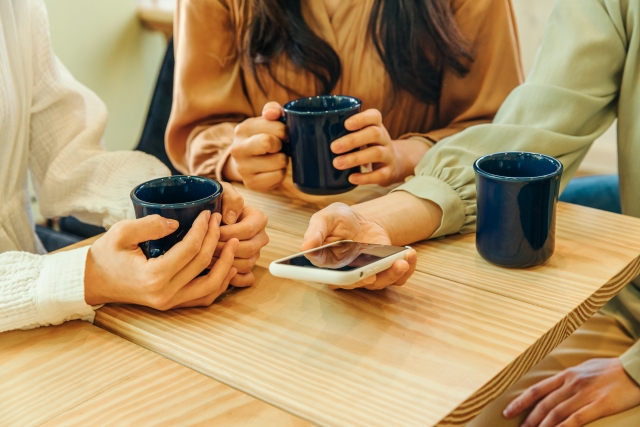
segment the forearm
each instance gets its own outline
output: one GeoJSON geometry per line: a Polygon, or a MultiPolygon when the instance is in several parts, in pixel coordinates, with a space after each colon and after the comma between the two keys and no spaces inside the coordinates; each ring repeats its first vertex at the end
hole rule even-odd
{"type": "Polygon", "coordinates": [[[421,199],[403,191],[399,191],[387,195],[381,198],[355,205],[352,207],[355,211],[378,224],[386,230],[393,245],[406,245],[429,238],[440,226],[442,219],[442,210],[439,205],[429,200],[421,199]]]}

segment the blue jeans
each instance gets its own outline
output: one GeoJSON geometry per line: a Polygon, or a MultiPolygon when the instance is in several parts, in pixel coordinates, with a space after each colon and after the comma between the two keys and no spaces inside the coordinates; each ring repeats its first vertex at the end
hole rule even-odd
{"type": "Polygon", "coordinates": [[[581,205],[611,212],[617,213],[621,213],[621,209],[619,185],[619,179],[618,175],[599,175],[595,176],[580,177],[572,179],[559,198],[560,201],[581,205]]]}

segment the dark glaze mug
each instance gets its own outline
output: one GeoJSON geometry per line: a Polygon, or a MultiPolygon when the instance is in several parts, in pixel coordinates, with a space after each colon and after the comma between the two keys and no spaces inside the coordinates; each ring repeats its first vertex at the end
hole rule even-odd
{"type": "Polygon", "coordinates": [[[477,203],[477,223],[476,246],[481,256],[491,263],[504,267],[524,268],[542,264],[550,258],[555,249],[555,220],[557,203],[563,166],[557,159],[541,154],[522,152],[494,153],[480,158],[473,164],[476,175],[477,203]]]}
{"type": "Polygon", "coordinates": [[[338,170],[333,165],[333,160],[338,156],[331,151],[330,146],[333,141],[350,133],[344,126],[345,120],[361,111],[361,101],[353,97],[337,95],[322,95],[294,100],[284,105],[285,116],[280,120],[286,124],[289,142],[283,144],[283,152],[292,158],[293,184],[302,192],[314,195],[328,195],[344,193],[357,187],[349,182],[348,178],[352,173],[361,171],[359,166],[345,170],[338,170]]]}
{"type": "Polygon", "coordinates": [[[165,218],[179,221],[179,227],[175,232],[161,239],[141,243],[140,246],[147,258],[154,258],[162,255],[183,239],[200,213],[205,210],[221,213],[222,207],[222,185],[214,180],[202,177],[177,175],[153,180],[141,184],[134,188],[130,195],[137,219],[150,215],[157,214],[165,218]]]}

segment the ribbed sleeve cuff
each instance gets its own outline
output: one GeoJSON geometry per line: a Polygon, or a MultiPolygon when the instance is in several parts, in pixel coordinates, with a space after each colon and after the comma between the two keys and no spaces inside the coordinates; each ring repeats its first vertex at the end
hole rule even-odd
{"type": "Polygon", "coordinates": [[[620,360],[623,367],[629,376],[640,386],[640,341],[638,341],[624,353],[620,356],[620,360]]]}
{"type": "Polygon", "coordinates": [[[78,249],[44,256],[42,267],[36,286],[36,305],[38,313],[38,323],[42,325],[57,325],[69,320],[80,319],[92,322],[95,314],[94,309],[85,302],[84,295],[84,278],[86,259],[89,246],[78,249]]]}
{"type": "Polygon", "coordinates": [[[419,198],[432,201],[440,206],[443,212],[442,222],[440,226],[431,237],[432,238],[458,233],[464,224],[465,218],[465,214],[464,205],[458,193],[450,186],[444,182],[434,177],[426,176],[415,176],[403,184],[392,191],[405,191],[410,193],[419,198]]]}

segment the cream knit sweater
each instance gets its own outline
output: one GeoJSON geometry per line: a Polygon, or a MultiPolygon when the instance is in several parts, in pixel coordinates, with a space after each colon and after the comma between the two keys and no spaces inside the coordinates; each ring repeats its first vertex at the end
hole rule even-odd
{"type": "Polygon", "coordinates": [[[100,143],[107,117],[106,108],[97,96],[76,81],[53,54],[49,34],[47,16],[43,0],[0,0],[0,331],[56,324],[73,319],[93,320],[94,312],[84,301],[84,270],[87,248],[51,255],[35,255],[45,253],[35,234],[27,186],[27,175],[31,174],[42,214],[46,217],[73,215],[84,221],[108,227],[120,220],[134,216],[128,194],[136,184],[152,178],[169,175],[169,170],[155,158],[139,152],[105,152],[100,143]]]}

